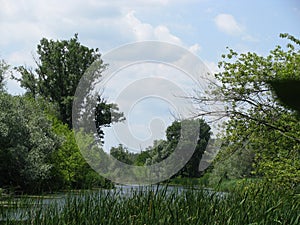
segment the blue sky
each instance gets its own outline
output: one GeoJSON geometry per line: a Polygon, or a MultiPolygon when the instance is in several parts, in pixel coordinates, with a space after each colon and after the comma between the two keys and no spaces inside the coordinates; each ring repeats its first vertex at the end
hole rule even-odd
{"type": "MultiPolygon", "coordinates": [[[[285,44],[279,37],[279,33],[289,33],[299,38],[300,4],[298,0],[254,0],[250,1],[230,0],[155,0],[151,1],[143,0],[133,0],[129,1],[113,0],[108,1],[96,0],[67,0],[63,1],[53,0],[0,0],[0,57],[13,66],[26,65],[30,67],[35,66],[33,57],[36,57],[36,47],[40,39],[44,37],[55,39],[68,39],[78,32],[80,43],[92,48],[99,48],[100,52],[104,54],[112,49],[124,44],[138,41],[151,40],[165,41],[184,47],[198,56],[213,71],[217,70],[217,63],[220,59],[221,54],[225,53],[227,46],[239,52],[253,51],[265,55],[278,44],[285,44]]],[[[17,83],[8,79],[7,84],[8,92],[16,94],[22,92],[17,83]]]]}
{"type": "MultiPolygon", "coordinates": [[[[68,39],[78,32],[81,43],[90,47],[99,48],[102,54],[120,45],[130,42],[146,40],[161,40],[177,44],[190,49],[209,65],[213,67],[220,60],[220,55],[226,51],[225,47],[228,46],[240,52],[253,51],[265,54],[277,44],[282,44],[277,35],[282,32],[287,32],[299,37],[300,3],[296,0],[256,0],[250,1],[228,0],[187,0],[183,1],[161,0],[148,1],[144,0],[134,0],[128,1],[114,0],[108,1],[96,0],[74,1],[70,0],[62,1],[54,0],[50,1],[24,0],[1,0],[0,19],[1,36],[0,41],[0,56],[13,66],[23,65],[34,66],[33,56],[35,55],[36,46],[42,37],[57,39],[68,39]]],[[[18,93],[16,83],[8,82],[9,91],[18,93]]]]}

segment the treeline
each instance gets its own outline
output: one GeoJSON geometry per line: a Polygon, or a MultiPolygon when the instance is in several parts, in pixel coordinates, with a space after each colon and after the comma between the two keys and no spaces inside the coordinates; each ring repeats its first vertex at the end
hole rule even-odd
{"type": "MultiPolygon", "coordinates": [[[[143,151],[139,153],[134,153],[130,152],[127,148],[120,144],[118,147],[112,147],[110,151],[111,155],[120,161],[131,165],[142,166],[146,166],[155,164],[160,162],[164,160],[170,156],[175,150],[181,138],[182,132],[182,125],[184,122],[184,129],[192,131],[194,126],[199,128],[199,134],[197,138],[197,142],[195,146],[191,143],[186,143],[188,141],[193,142],[188,138],[182,138],[186,146],[193,146],[194,148],[193,154],[186,160],[188,160],[184,167],[180,169],[180,170],[170,178],[179,177],[177,176],[183,177],[196,178],[201,176],[203,171],[199,171],[199,166],[203,155],[207,149],[207,146],[210,139],[211,133],[211,129],[209,125],[202,119],[191,119],[189,120],[175,121],[167,128],[166,133],[166,140],[155,140],[152,147],[151,145],[143,151]]],[[[183,153],[184,155],[181,157],[188,157],[183,153]]]]}
{"type": "MultiPolygon", "coordinates": [[[[21,77],[11,76],[20,82],[21,86],[27,91],[23,96],[13,96],[7,93],[3,82],[5,74],[10,73],[12,69],[2,60],[1,67],[1,82],[0,103],[1,107],[0,128],[0,188],[20,192],[30,193],[66,189],[98,187],[112,187],[112,183],[101,176],[91,168],[82,155],[75,139],[75,134],[72,127],[72,107],[76,88],[81,78],[88,67],[97,62],[99,67],[98,76],[93,79],[99,78],[106,67],[97,49],[90,49],[80,44],[77,35],[69,40],[54,41],[43,38],[37,46],[38,61],[35,70],[23,66],[12,68],[20,73],[21,77]]],[[[111,148],[111,155],[124,163],[141,166],[155,164],[165,159],[174,151],[180,138],[182,121],[175,121],[166,131],[167,140],[156,141],[153,146],[138,154],[133,154],[121,146],[111,148]]],[[[198,166],[211,134],[209,125],[202,119],[184,121],[187,126],[197,126],[200,130],[194,153],[188,162],[175,176],[200,177],[198,166]]],[[[94,119],[99,141],[103,142],[104,134],[102,128],[116,122],[124,120],[123,113],[119,112],[116,104],[108,103],[98,95],[96,101],[94,119]]],[[[99,157],[105,152],[101,151],[100,156],[95,153],[94,157],[99,157]]]]}
{"type": "MultiPolygon", "coordinates": [[[[100,70],[105,68],[97,49],[90,49],[80,44],[77,35],[69,40],[55,41],[43,38],[37,46],[38,61],[36,70],[22,66],[11,69],[2,59],[0,67],[0,104],[1,108],[0,121],[0,188],[20,192],[31,192],[52,191],[70,188],[111,187],[112,183],[97,174],[86,162],[77,146],[72,128],[72,104],[77,86],[86,69],[93,63],[99,61],[100,70]],[[21,86],[27,91],[23,96],[13,96],[5,92],[4,77],[9,74],[13,69],[21,74],[21,78],[12,77],[20,82],[21,86]]],[[[95,123],[100,140],[103,139],[102,126],[109,126],[113,121],[109,115],[114,111],[114,121],[123,120],[123,114],[118,112],[118,107],[114,104],[109,104],[99,96],[95,109],[95,123]]]]}
{"type": "Polygon", "coordinates": [[[50,103],[46,102],[42,99],[36,99],[26,96],[12,96],[4,92],[0,92],[0,99],[1,112],[0,123],[0,188],[19,193],[24,192],[28,193],[66,189],[97,187],[107,187],[112,186],[110,182],[99,176],[96,172],[91,169],[82,156],[75,140],[74,133],[70,128],[55,116],[56,111],[50,103]]]}
{"type": "MultiPolygon", "coordinates": [[[[265,57],[252,52],[240,54],[230,49],[219,64],[222,72],[215,74],[217,82],[211,84],[210,92],[192,98],[202,111],[198,112],[198,118],[202,118],[206,115],[229,119],[223,124],[224,131],[219,139],[222,143],[219,153],[206,172],[211,184],[215,185],[225,180],[247,178],[255,178],[291,188],[299,187],[300,179],[300,134],[299,97],[300,69],[300,40],[288,34],[282,34],[281,38],[286,38],[288,42],[286,48],[278,46],[265,57]],[[207,112],[207,105],[217,104],[225,107],[221,110],[207,112]]],[[[22,96],[12,96],[5,91],[4,75],[10,72],[9,66],[2,60],[0,66],[0,188],[31,192],[52,191],[67,188],[110,187],[112,183],[97,174],[85,161],[76,143],[72,126],[72,106],[77,85],[87,68],[95,62],[99,65],[98,77],[107,66],[101,59],[98,49],[90,49],[80,44],[76,35],[69,40],[55,41],[43,38],[37,47],[37,69],[22,67],[12,68],[21,74],[20,78],[15,78],[27,92],[22,96]]],[[[121,145],[111,148],[111,155],[124,163],[140,166],[150,165],[160,162],[170,156],[176,147],[180,138],[182,121],[174,121],[166,130],[166,140],[155,141],[152,146],[138,154],[133,154],[121,145]]],[[[200,132],[194,153],[186,165],[173,177],[199,177],[203,175],[199,170],[199,162],[208,155],[207,147],[211,134],[210,126],[202,119],[184,120],[189,126],[198,125],[200,132]]],[[[108,103],[98,95],[94,117],[98,138],[103,141],[103,127],[125,119],[116,104],[108,103]]]]}

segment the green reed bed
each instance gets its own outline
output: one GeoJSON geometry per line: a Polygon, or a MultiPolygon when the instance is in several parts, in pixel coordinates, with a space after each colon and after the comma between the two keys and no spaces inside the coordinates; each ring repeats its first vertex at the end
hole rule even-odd
{"type": "Polygon", "coordinates": [[[227,194],[214,193],[206,190],[196,190],[192,189],[184,190],[178,190],[174,189],[170,190],[167,188],[151,188],[135,189],[130,191],[125,194],[120,191],[114,191],[82,192],[76,195],[69,195],[61,199],[48,204],[44,203],[43,199],[38,201],[28,198],[23,198],[17,203],[13,200],[6,202],[6,206],[0,204],[0,218],[2,218],[1,224],[53,224],[57,225],[64,224],[117,224],[119,225],[128,224],[210,224],[284,224],[295,225],[300,223],[300,199],[298,195],[280,190],[269,189],[269,187],[251,188],[244,188],[233,193],[227,194]],[[17,216],[11,212],[19,209],[17,216]],[[11,208],[7,207],[11,203],[11,208]]]}

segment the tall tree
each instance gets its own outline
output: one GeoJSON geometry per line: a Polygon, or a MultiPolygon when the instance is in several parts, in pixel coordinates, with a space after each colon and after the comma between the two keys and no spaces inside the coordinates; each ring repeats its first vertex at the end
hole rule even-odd
{"type": "Polygon", "coordinates": [[[72,126],[72,105],[75,92],[81,78],[85,72],[95,61],[99,62],[98,66],[99,71],[98,76],[100,78],[102,70],[106,67],[102,61],[99,54],[98,49],[91,49],[80,44],[77,33],[75,36],[69,40],[54,41],[43,38],[40,42],[37,47],[38,58],[37,63],[37,69],[34,71],[28,69],[22,66],[18,68],[22,76],[19,80],[21,82],[21,86],[34,96],[39,95],[44,97],[58,106],[61,120],[71,128],[72,126]]]}
{"type": "Polygon", "coordinates": [[[97,100],[95,109],[94,118],[95,123],[96,127],[96,130],[102,143],[103,143],[104,135],[103,127],[109,127],[112,123],[124,121],[125,119],[123,112],[119,112],[119,109],[116,103],[108,103],[107,101],[103,99],[99,96],[97,96],[97,100]]]}

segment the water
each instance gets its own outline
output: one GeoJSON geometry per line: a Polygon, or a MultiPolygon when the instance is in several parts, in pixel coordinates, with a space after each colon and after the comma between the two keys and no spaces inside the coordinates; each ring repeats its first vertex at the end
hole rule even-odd
{"type": "MultiPolygon", "coordinates": [[[[126,185],[116,185],[114,189],[99,189],[93,190],[75,191],[65,192],[39,197],[26,197],[14,198],[10,200],[7,204],[3,204],[3,201],[0,207],[0,222],[6,220],[6,218],[13,218],[16,220],[25,220],[34,216],[37,209],[46,209],[47,206],[54,205],[59,209],[57,210],[62,210],[66,203],[66,199],[71,196],[71,197],[86,198],[81,193],[89,193],[93,195],[105,196],[109,194],[110,195],[121,199],[120,197],[130,198],[132,196],[136,193],[142,192],[146,192],[150,191],[156,193],[160,191],[164,191],[166,195],[174,192],[179,194],[185,191],[189,191],[189,188],[181,186],[168,186],[160,185],[142,186],[134,185],[130,186],[126,185]],[[38,207],[42,205],[44,207],[38,207]]],[[[226,193],[219,192],[215,192],[209,189],[204,189],[208,195],[215,194],[220,197],[224,197],[226,193]]],[[[197,188],[192,190],[197,191],[197,188]]]]}

